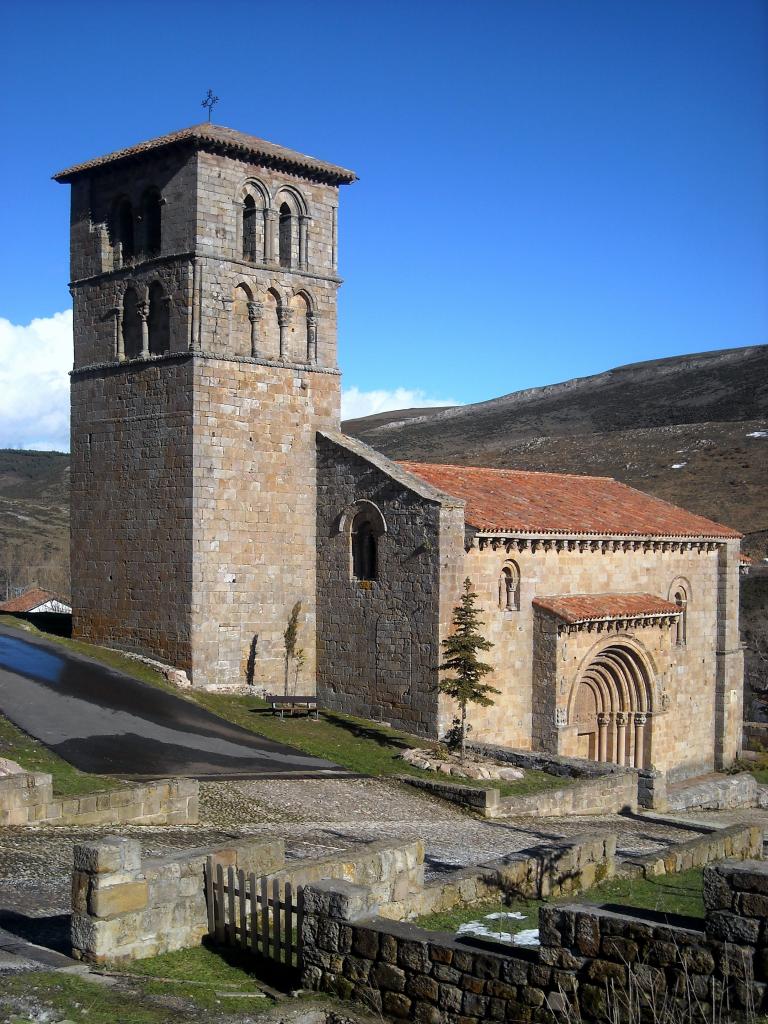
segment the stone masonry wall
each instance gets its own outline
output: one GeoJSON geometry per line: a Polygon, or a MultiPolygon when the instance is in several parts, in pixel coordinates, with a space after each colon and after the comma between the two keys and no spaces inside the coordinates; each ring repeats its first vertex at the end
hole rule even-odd
{"type": "Polygon", "coordinates": [[[73,635],[90,642],[125,647],[187,670],[191,669],[192,525],[192,398],[193,368],[190,356],[178,361],[170,360],[83,373],[72,378],[71,551],[73,635]]]}
{"type": "Polygon", "coordinates": [[[567,1015],[587,1021],[614,1019],[629,997],[649,1009],[665,1002],[678,1019],[706,1022],[720,1006],[759,1014],[767,1009],[766,982],[768,975],[768,868],[763,861],[727,861],[704,870],[705,923],[686,918],[678,924],[659,923],[658,914],[624,913],[575,905],[542,907],[539,914],[540,948],[529,950],[486,943],[458,941],[450,935],[377,918],[375,904],[365,887],[329,882],[305,890],[305,915],[303,925],[303,986],[357,1000],[390,1018],[437,1024],[477,1024],[490,1020],[555,1022],[567,1015]]]}
{"type": "Polygon", "coordinates": [[[422,890],[424,875],[424,848],[420,840],[399,844],[382,841],[351,849],[328,858],[301,860],[285,864],[283,840],[248,840],[214,850],[193,850],[160,858],[142,859],[139,841],[114,836],[74,847],[72,944],[75,957],[95,962],[142,958],[170,950],[198,945],[209,928],[205,888],[205,866],[208,856],[212,856],[214,873],[219,865],[267,876],[270,883],[277,882],[282,893],[288,880],[295,889],[332,877],[338,885],[362,884],[381,905],[394,905],[394,901],[405,900],[422,890]]]}
{"type": "Polygon", "coordinates": [[[381,719],[414,733],[437,735],[437,665],[440,657],[439,640],[441,566],[449,551],[461,546],[462,535],[443,519],[437,491],[429,499],[411,487],[391,463],[351,439],[323,436],[318,439],[317,575],[318,591],[318,691],[323,705],[367,718],[381,719]],[[371,501],[382,514],[387,529],[377,542],[377,579],[360,581],[352,577],[349,527],[356,501],[371,501]]]}
{"type": "MultiPolygon", "coordinates": [[[[732,590],[738,579],[735,567],[715,550],[565,550],[557,551],[554,545],[523,552],[473,548],[466,557],[466,573],[474,582],[486,622],[486,635],[495,645],[488,658],[497,668],[489,681],[503,692],[491,709],[472,708],[473,739],[522,748],[532,745],[555,752],[559,750],[554,708],[567,701],[589,654],[569,635],[556,652],[557,637],[550,635],[554,626],[535,613],[532,603],[535,596],[649,592],[668,600],[676,582],[682,582],[688,594],[686,644],[679,647],[648,629],[612,632],[613,643],[625,634],[647,648],[654,666],[657,695],[665,694],[664,715],[659,703],[654,710],[654,765],[681,777],[713,769],[717,720],[729,720],[724,739],[726,754],[732,760],[738,748],[731,723],[739,700],[738,642],[733,640],[738,624],[738,607],[732,590]],[[504,564],[513,561],[520,570],[520,611],[507,611],[499,609],[498,580],[504,564]],[[722,644],[733,651],[719,660],[728,666],[728,683],[717,661],[722,644]],[[726,697],[716,697],[718,685],[726,697]]],[[[607,641],[593,633],[588,635],[594,648],[607,641]]]]}
{"type": "Polygon", "coordinates": [[[251,682],[275,693],[284,691],[284,634],[293,605],[301,601],[297,646],[304,650],[306,663],[297,683],[298,692],[314,691],[316,608],[316,534],[315,433],[337,422],[339,403],[339,377],[334,373],[273,367],[220,359],[199,361],[194,372],[193,596],[192,600],[193,686],[251,682]]]}
{"type": "Polygon", "coordinates": [[[71,797],[53,796],[52,775],[47,773],[23,772],[0,779],[0,825],[52,824],[66,826],[133,824],[171,825],[194,824],[198,823],[198,780],[181,778],[161,780],[122,789],[71,797]]]}
{"type": "Polygon", "coordinates": [[[95,963],[149,957],[163,952],[198,945],[209,928],[204,881],[204,867],[210,851],[213,855],[213,863],[262,874],[279,869],[285,863],[283,840],[247,841],[213,851],[196,850],[161,858],[142,860],[140,843],[136,840],[114,836],[95,842],[76,845],[74,851],[71,936],[73,957],[95,963]]]}

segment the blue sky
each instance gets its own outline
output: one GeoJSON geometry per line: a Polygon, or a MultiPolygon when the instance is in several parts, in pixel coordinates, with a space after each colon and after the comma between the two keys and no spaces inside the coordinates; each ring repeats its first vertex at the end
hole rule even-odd
{"type": "MultiPolygon", "coordinates": [[[[275,3],[72,3],[6,4],[0,47],[2,138],[0,229],[0,444],[47,443],[20,431],[2,411],[10,389],[34,388],[34,379],[9,350],[16,342],[38,346],[40,331],[23,327],[67,310],[68,189],[50,182],[50,174],[70,163],[203,120],[200,102],[209,86],[221,97],[215,121],[356,169],[361,181],[343,191],[340,228],[340,358],[347,390],[394,392],[467,402],[643,359],[768,341],[768,4],[763,0],[559,0],[275,3]]],[[[59,375],[68,358],[51,356],[55,339],[39,350],[40,360],[59,375]]]]}

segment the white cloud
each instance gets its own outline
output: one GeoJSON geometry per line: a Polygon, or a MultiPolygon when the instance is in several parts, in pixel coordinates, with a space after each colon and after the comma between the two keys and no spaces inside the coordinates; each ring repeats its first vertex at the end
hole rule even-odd
{"type": "Polygon", "coordinates": [[[0,316],[0,446],[26,449],[69,450],[69,384],[68,373],[72,365],[72,311],[68,310],[46,318],[33,319],[28,325],[16,325],[0,316]]]}
{"type": "MultiPolygon", "coordinates": [[[[26,325],[17,325],[0,316],[0,447],[65,451],[69,449],[69,373],[72,363],[72,311],[68,310],[46,318],[36,318],[26,325]]],[[[432,407],[458,404],[453,400],[429,397],[423,390],[403,387],[365,391],[353,386],[342,391],[342,418],[356,418],[387,411],[417,407],[432,407]]]]}
{"type": "Polygon", "coordinates": [[[403,409],[456,405],[456,401],[449,399],[438,399],[430,397],[421,389],[410,389],[401,387],[391,390],[362,391],[353,386],[342,391],[341,411],[343,419],[358,418],[382,412],[403,409]]]}

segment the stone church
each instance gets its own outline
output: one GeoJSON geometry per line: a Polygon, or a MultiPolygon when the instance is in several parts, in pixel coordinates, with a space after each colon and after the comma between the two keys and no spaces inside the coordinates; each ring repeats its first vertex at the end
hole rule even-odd
{"type": "Polygon", "coordinates": [[[71,285],[75,324],[72,382],[72,580],[75,636],[147,654],[187,671],[196,687],[239,682],[280,693],[284,684],[284,634],[292,609],[300,602],[298,645],[305,653],[298,691],[316,688],[321,706],[391,723],[413,733],[438,737],[450,726],[454,711],[436,690],[439,656],[465,576],[474,581],[492,649],[496,706],[472,711],[473,737],[505,745],[662,770],[679,779],[730,763],[739,752],[742,712],[742,656],[738,627],[739,534],[607,478],[393,462],[340,432],[340,374],[337,364],[337,222],[340,188],[356,180],[352,171],[208,122],[79,164],[54,176],[71,187],[71,285]]]}

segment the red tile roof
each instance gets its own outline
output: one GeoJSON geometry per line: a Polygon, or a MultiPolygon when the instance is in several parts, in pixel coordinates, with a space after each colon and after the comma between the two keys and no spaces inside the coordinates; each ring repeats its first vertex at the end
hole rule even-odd
{"type": "Polygon", "coordinates": [[[747,555],[748,554],[740,553],[739,558],[739,562],[745,565],[749,565],[753,564],[753,558],[747,555]]]}
{"type": "Polygon", "coordinates": [[[333,184],[352,183],[357,177],[353,171],[314,158],[235,130],[207,122],[199,124],[140,143],[72,166],[55,174],[53,179],[60,182],[68,182],[78,175],[99,167],[141,155],[147,152],[182,144],[190,144],[199,148],[224,150],[230,153],[256,157],[267,166],[292,168],[333,184]]]}
{"type": "Polygon", "coordinates": [[[11,612],[26,613],[41,605],[50,601],[55,601],[64,604],[68,603],[52,593],[39,588],[32,588],[21,595],[0,604],[0,612],[11,612]]]}
{"type": "Polygon", "coordinates": [[[550,612],[569,624],[601,620],[677,614],[681,610],[674,603],[650,594],[609,594],[539,597],[534,598],[533,605],[550,612]]]}
{"type": "Polygon", "coordinates": [[[465,522],[483,532],[542,534],[575,534],[691,538],[739,538],[737,531],[634,489],[611,478],[409,462],[399,462],[400,466],[443,492],[465,500],[465,522]]]}

